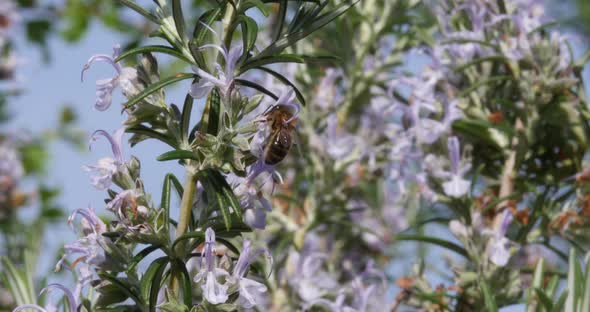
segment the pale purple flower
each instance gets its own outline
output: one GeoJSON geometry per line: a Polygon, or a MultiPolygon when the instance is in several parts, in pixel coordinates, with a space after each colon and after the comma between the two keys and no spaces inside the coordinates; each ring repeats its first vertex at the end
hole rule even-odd
{"type": "Polygon", "coordinates": [[[304,250],[300,253],[293,251],[290,255],[289,260],[294,270],[289,277],[289,282],[300,298],[306,303],[310,303],[330,293],[339,287],[335,277],[322,269],[323,264],[328,258],[327,254],[317,251],[304,250]]]}
{"type": "Polygon", "coordinates": [[[143,195],[142,191],[138,189],[133,189],[129,190],[125,190],[119,193],[108,203],[106,209],[114,213],[120,221],[128,221],[129,217],[127,214],[128,212],[126,209],[130,208],[137,209],[137,215],[145,218],[147,216],[148,210],[145,206],[137,205],[137,198],[143,195]]]}
{"type": "Polygon", "coordinates": [[[337,115],[334,113],[326,117],[327,126],[320,142],[316,143],[317,146],[324,149],[327,154],[335,160],[339,161],[351,156],[354,150],[359,148],[363,142],[362,138],[352,135],[345,131],[344,127],[340,127],[337,115]]]}
{"type": "Polygon", "coordinates": [[[510,250],[511,242],[508,238],[505,237],[508,227],[512,220],[512,216],[511,212],[506,208],[503,213],[502,219],[502,223],[500,224],[499,228],[494,231],[491,236],[487,246],[486,252],[491,262],[498,266],[505,266],[508,262],[511,256],[510,250]]]}
{"type": "Polygon", "coordinates": [[[464,240],[474,235],[485,234],[489,233],[489,229],[487,229],[482,216],[479,212],[473,212],[471,216],[471,225],[467,225],[458,220],[451,220],[449,223],[449,228],[451,232],[456,237],[463,241],[464,240]]]}
{"type": "Polygon", "coordinates": [[[79,298],[81,297],[83,289],[92,282],[95,278],[95,276],[92,269],[90,265],[80,265],[78,268],[76,285],[73,294],[74,292],[74,297],[79,298]]]}
{"type": "Polygon", "coordinates": [[[436,85],[443,77],[443,72],[435,69],[429,68],[423,72],[421,77],[403,77],[393,82],[388,91],[390,99],[395,102],[392,108],[394,111],[402,113],[400,117],[411,137],[416,139],[418,144],[431,144],[438,140],[444,133],[449,131],[453,122],[461,117],[461,113],[456,106],[456,101],[448,101],[445,106],[444,116],[441,121],[433,119],[431,115],[437,112],[439,104],[436,89],[436,85]],[[410,94],[410,104],[400,103],[393,97],[393,92],[396,87],[409,88],[410,94]]]}
{"type": "Polygon", "coordinates": [[[337,79],[343,78],[343,73],[341,69],[328,68],[325,73],[320,82],[317,88],[317,91],[314,102],[317,106],[323,110],[327,110],[331,109],[336,106],[342,101],[343,95],[341,90],[336,83],[337,79]]]}
{"type": "Polygon", "coordinates": [[[106,258],[104,246],[106,245],[105,239],[102,235],[106,230],[106,225],[96,215],[93,209],[89,207],[85,209],[78,209],[72,213],[68,219],[68,223],[73,227],[73,223],[77,215],[82,218],[81,225],[81,231],[84,236],[73,243],[64,245],[64,249],[65,253],[61,260],[57,263],[56,268],[57,269],[61,268],[62,264],[65,260],[67,256],[74,255],[78,255],[77,259],[73,261],[73,265],[82,262],[90,265],[99,266],[106,261],[106,258]]]}
{"type": "Polygon", "coordinates": [[[269,200],[266,198],[261,190],[256,188],[253,183],[248,183],[244,178],[243,181],[235,186],[234,190],[236,197],[240,200],[240,205],[244,210],[244,222],[253,228],[264,229],[266,225],[266,213],[272,211],[272,207],[269,200]]]}
{"type": "Polygon", "coordinates": [[[313,300],[306,305],[306,310],[310,309],[314,306],[322,306],[326,308],[332,312],[357,312],[357,310],[352,307],[345,304],[346,295],[344,291],[340,291],[333,302],[329,300],[324,298],[318,298],[313,300]]]}
{"type": "Polygon", "coordinates": [[[449,228],[455,237],[462,239],[466,239],[468,237],[469,231],[467,227],[464,224],[457,220],[451,220],[449,223],[449,228]]]}
{"type": "Polygon", "coordinates": [[[518,7],[514,11],[512,19],[518,30],[520,34],[528,34],[535,29],[539,27],[544,23],[542,19],[544,15],[544,6],[542,2],[537,0],[518,0],[514,2],[518,7]]]}
{"type": "Polygon", "coordinates": [[[120,45],[114,45],[112,56],[101,54],[93,55],[84,66],[81,75],[83,80],[85,71],[89,69],[92,64],[98,61],[110,63],[116,71],[116,75],[112,78],[108,79],[101,79],[96,82],[97,92],[96,90],[97,99],[95,104],[95,108],[100,111],[104,111],[109,108],[112,102],[112,95],[113,91],[116,87],[120,87],[124,95],[128,98],[134,96],[140,92],[137,70],[134,68],[120,66],[122,65],[114,61],[120,54],[120,45]]]}
{"type": "Polygon", "coordinates": [[[228,298],[228,280],[230,276],[226,270],[217,267],[215,255],[215,232],[210,228],[206,228],[206,239],[201,258],[201,266],[200,270],[194,278],[195,283],[201,284],[204,298],[211,304],[217,304],[226,302],[228,298]],[[225,281],[223,283],[219,281],[221,279],[225,281]]]}
{"type": "Polygon", "coordinates": [[[440,9],[437,15],[444,37],[453,40],[465,40],[469,42],[456,42],[445,44],[442,48],[448,52],[448,56],[453,62],[466,63],[478,56],[482,56],[488,53],[489,49],[476,42],[470,42],[468,40],[479,41],[486,41],[485,31],[490,29],[501,21],[510,19],[510,16],[505,14],[497,14],[486,1],[472,0],[467,0],[452,10],[448,14],[440,9]],[[469,29],[462,28],[456,31],[450,21],[455,21],[457,14],[464,13],[467,15],[470,25],[469,29]]]}
{"type": "Polygon", "coordinates": [[[271,204],[264,192],[262,187],[258,187],[254,181],[250,181],[246,178],[239,177],[233,174],[228,174],[227,179],[228,183],[231,185],[236,196],[240,203],[240,207],[244,210],[244,222],[251,227],[259,229],[264,229],[266,225],[266,214],[272,210],[271,204]]]}
{"type": "Polygon", "coordinates": [[[514,61],[518,61],[528,56],[532,55],[531,45],[527,36],[527,34],[520,34],[519,36],[507,38],[501,45],[502,53],[509,59],[514,61]]]}
{"type": "MultiPolygon", "coordinates": [[[[55,289],[58,289],[63,291],[69,306],[69,312],[77,312],[78,303],[73,293],[66,287],[61,284],[54,283],[50,284],[42,290],[41,289],[40,295],[47,293],[55,289]]],[[[34,304],[27,304],[21,305],[15,308],[12,312],[17,312],[29,309],[31,309],[42,312],[53,312],[58,311],[53,303],[49,303],[44,307],[34,304]]]]}
{"type": "Polygon", "coordinates": [[[103,190],[109,188],[112,183],[113,176],[122,170],[123,170],[125,161],[124,162],[122,147],[123,149],[122,141],[125,130],[123,127],[114,132],[112,136],[103,130],[98,130],[94,132],[91,138],[91,143],[97,140],[99,136],[105,137],[109,142],[111,146],[114,158],[110,157],[106,157],[99,160],[97,165],[93,166],[84,166],[83,168],[87,171],[93,172],[96,174],[91,177],[91,184],[99,190],[103,190]]]}
{"type": "Polygon", "coordinates": [[[472,182],[464,178],[464,177],[471,168],[470,164],[461,164],[460,147],[458,138],[453,136],[448,139],[449,156],[451,163],[451,170],[449,173],[449,180],[443,183],[443,188],[446,195],[453,197],[459,197],[464,196],[468,192],[472,182]]]}
{"type": "Polygon", "coordinates": [[[334,312],[366,312],[383,310],[383,307],[387,305],[385,301],[384,291],[386,286],[386,280],[383,272],[374,268],[371,260],[368,261],[366,271],[361,273],[351,273],[357,275],[347,288],[349,292],[342,288],[339,290],[334,302],[324,298],[318,298],[313,300],[307,304],[307,308],[317,305],[323,306],[334,312]],[[352,297],[349,301],[350,305],[345,304],[347,292],[352,297]],[[379,279],[377,282],[373,281],[366,283],[362,281],[375,278],[379,279]],[[382,287],[378,287],[380,283],[382,287]]]}
{"type": "Polygon", "coordinates": [[[371,285],[365,286],[362,282],[360,278],[355,278],[352,283],[353,292],[354,296],[353,305],[356,308],[355,311],[360,312],[373,311],[368,307],[371,305],[370,298],[376,291],[376,285],[371,285]]]}
{"type": "Polygon", "coordinates": [[[239,294],[239,304],[244,308],[251,308],[260,304],[259,299],[261,295],[267,291],[267,287],[263,284],[254,280],[245,277],[249,267],[254,260],[260,255],[264,254],[269,259],[272,267],[272,258],[269,251],[264,248],[259,248],[255,250],[251,250],[251,242],[248,240],[244,240],[243,244],[243,248],[241,252],[232,274],[232,283],[238,284],[239,294]]]}
{"type": "Polygon", "coordinates": [[[432,174],[435,177],[446,180],[442,185],[444,193],[448,196],[458,198],[467,194],[471,186],[471,182],[464,177],[471,168],[471,164],[461,160],[459,139],[455,136],[448,138],[447,143],[450,162],[450,170],[448,171],[441,169],[442,165],[441,160],[433,155],[428,155],[425,159],[425,165],[432,174]]]}
{"type": "MultiPolygon", "coordinates": [[[[212,48],[218,51],[222,56],[225,62],[225,66],[224,68],[219,64],[215,62],[215,68],[218,77],[200,68],[193,66],[193,70],[200,78],[200,80],[192,85],[189,92],[192,97],[199,99],[207,96],[214,87],[218,87],[220,91],[223,95],[228,95],[233,86],[237,64],[238,61],[242,54],[243,48],[241,45],[237,45],[229,49],[223,44],[207,44],[200,47],[199,49],[212,48]]],[[[209,26],[201,22],[201,25],[205,27],[214,34],[214,35],[221,43],[222,40],[218,33],[209,26]]]]}

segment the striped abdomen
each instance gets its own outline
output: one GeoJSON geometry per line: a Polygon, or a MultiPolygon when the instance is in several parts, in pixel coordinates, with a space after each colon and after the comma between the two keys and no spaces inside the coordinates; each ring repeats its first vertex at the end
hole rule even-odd
{"type": "Polygon", "coordinates": [[[269,138],[268,143],[264,150],[264,163],[270,165],[274,165],[278,163],[284,159],[288,153],[290,149],[292,144],[291,131],[286,127],[281,127],[281,129],[275,133],[269,138]]]}

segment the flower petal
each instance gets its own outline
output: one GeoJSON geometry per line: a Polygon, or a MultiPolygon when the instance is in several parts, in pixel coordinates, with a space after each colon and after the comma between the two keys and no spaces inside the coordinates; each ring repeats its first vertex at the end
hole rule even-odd
{"type": "Polygon", "coordinates": [[[210,93],[214,86],[214,85],[211,81],[206,80],[202,77],[200,81],[192,85],[189,91],[189,93],[193,98],[198,99],[205,97],[210,93]]]}
{"type": "Polygon", "coordinates": [[[457,198],[463,196],[468,193],[469,189],[471,185],[470,181],[466,180],[461,177],[457,175],[453,175],[451,180],[443,183],[443,189],[446,195],[457,198]]]}

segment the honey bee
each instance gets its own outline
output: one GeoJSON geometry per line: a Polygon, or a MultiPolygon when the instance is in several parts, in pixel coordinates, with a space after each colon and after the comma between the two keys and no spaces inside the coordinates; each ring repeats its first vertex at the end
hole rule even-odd
{"type": "Polygon", "coordinates": [[[288,153],[293,143],[293,134],[297,121],[297,112],[292,112],[290,105],[276,105],[271,107],[269,111],[264,114],[265,119],[269,124],[271,129],[271,133],[267,139],[267,142],[263,150],[264,163],[268,165],[275,165],[284,159],[288,153]]]}

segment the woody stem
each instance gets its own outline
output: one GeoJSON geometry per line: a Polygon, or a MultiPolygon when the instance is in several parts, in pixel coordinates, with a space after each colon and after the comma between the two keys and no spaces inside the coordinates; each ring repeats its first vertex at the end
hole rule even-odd
{"type": "MultiPolygon", "coordinates": [[[[190,219],[196,188],[196,173],[192,170],[187,170],[186,180],[185,180],[183,196],[182,195],[180,210],[180,216],[178,222],[176,233],[176,238],[184,235],[187,231],[190,219]]],[[[171,287],[175,295],[179,298],[180,278],[178,272],[172,272],[171,287]]],[[[176,250],[173,251],[176,255],[182,259],[186,252],[184,242],[180,242],[177,246],[176,250]]]]}

